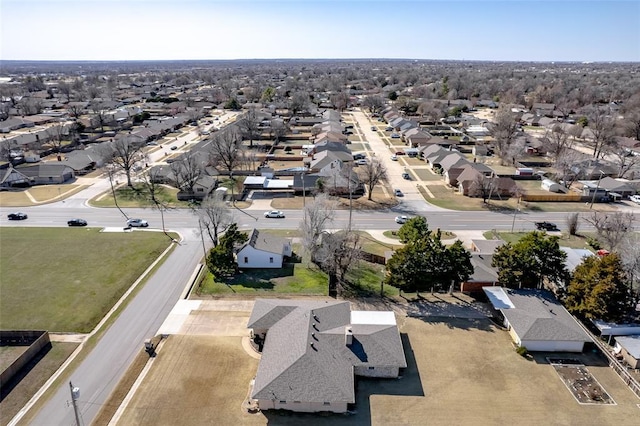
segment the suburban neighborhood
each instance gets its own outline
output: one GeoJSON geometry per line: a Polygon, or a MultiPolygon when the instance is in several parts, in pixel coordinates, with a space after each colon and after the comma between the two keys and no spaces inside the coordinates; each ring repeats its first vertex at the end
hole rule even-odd
{"type": "Polygon", "coordinates": [[[525,424],[636,425],[640,416],[640,74],[638,62],[564,62],[397,59],[298,59],[39,61],[2,59],[0,66],[0,419],[2,425],[276,424],[281,425],[500,425],[516,421],[525,424]]]}

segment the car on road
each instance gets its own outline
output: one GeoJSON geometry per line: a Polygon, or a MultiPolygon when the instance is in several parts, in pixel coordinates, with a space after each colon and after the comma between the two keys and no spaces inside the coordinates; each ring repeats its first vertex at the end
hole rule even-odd
{"type": "Polygon", "coordinates": [[[385,129],[385,131],[393,131],[393,127],[391,126],[387,126],[385,129]]]}
{"type": "Polygon", "coordinates": [[[398,159],[397,155],[395,154],[394,154],[390,157],[392,161],[397,161],[398,159]]]}
{"type": "Polygon", "coordinates": [[[406,216],[402,215],[403,216],[396,216],[395,218],[395,222],[399,224],[403,224],[407,222],[410,219],[406,216]]]}
{"type": "Polygon", "coordinates": [[[367,165],[368,163],[366,159],[360,159],[355,161],[355,163],[358,165],[367,165]]]}
{"type": "Polygon", "coordinates": [[[396,139],[400,138],[400,134],[396,133],[393,133],[389,136],[392,138],[396,139]]]}
{"type": "Polygon", "coordinates": [[[268,211],[264,213],[264,217],[267,218],[285,218],[284,212],[276,210],[271,210],[273,211],[268,211]]]}
{"type": "Polygon", "coordinates": [[[77,218],[75,218],[68,221],[67,222],[68,226],[87,226],[87,221],[83,219],[77,218]]]}
{"type": "Polygon", "coordinates": [[[630,201],[631,201],[637,204],[640,204],[640,195],[633,195],[629,197],[630,201]]]}
{"type": "Polygon", "coordinates": [[[173,150],[171,151],[176,150],[177,150],[177,146],[171,146],[170,150],[173,150]]]}
{"type": "Polygon", "coordinates": [[[400,189],[395,189],[394,191],[394,195],[397,197],[402,197],[404,195],[400,189]]]}
{"type": "Polygon", "coordinates": [[[377,127],[375,126],[371,126],[371,130],[373,131],[377,131],[377,127]]]}
{"type": "Polygon", "coordinates": [[[147,221],[142,219],[136,218],[135,219],[131,219],[127,220],[127,226],[130,227],[148,227],[149,225],[147,221]]]}
{"type": "Polygon", "coordinates": [[[353,155],[353,159],[355,160],[366,159],[366,155],[363,153],[354,153],[353,155]]]}
{"type": "Polygon", "coordinates": [[[408,172],[404,172],[403,174],[402,172],[402,177],[406,180],[411,180],[411,178],[408,172]]]}
{"type": "Polygon", "coordinates": [[[20,212],[14,212],[16,213],[11,213],[7,215],[8,220],[25,220],[28,218],[27,214],[20,212]]]}
{"type": "Polygon", "coordinates": [[[535,222],[536,229],[540,230],[551,231],[557,231],[558,229],[557,225],[554,223],[543,221],[545,222],[535,222]]]}

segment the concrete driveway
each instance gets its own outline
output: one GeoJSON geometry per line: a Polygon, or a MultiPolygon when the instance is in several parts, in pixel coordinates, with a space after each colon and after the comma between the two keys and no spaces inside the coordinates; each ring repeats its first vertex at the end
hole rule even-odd
{"type": "Polygon", "coordinates": [[[244,337],[250,334],[246,327],[254,302],[245,300],[240,301],[230,300],[179,300],[159,330],[158,334],[202,335],[211,336],[244,337]]]}

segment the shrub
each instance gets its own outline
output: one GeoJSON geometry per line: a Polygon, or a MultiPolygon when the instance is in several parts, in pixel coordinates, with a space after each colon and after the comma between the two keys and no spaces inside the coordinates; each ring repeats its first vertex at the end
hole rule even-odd
{"type": "Polygon", "coordinates": [[[600,242],[596,239],[592,237],[587,237],[587,244],[595,250],[600,250],[602,247],[600,242]]]}
{"type": "Polygon", "coordinates": [[[516,349],[516,353],[521,356],[524,357],[525,357],[528,355],[528,351],[526,347],[522,346],[518,346],[516,349]]]}

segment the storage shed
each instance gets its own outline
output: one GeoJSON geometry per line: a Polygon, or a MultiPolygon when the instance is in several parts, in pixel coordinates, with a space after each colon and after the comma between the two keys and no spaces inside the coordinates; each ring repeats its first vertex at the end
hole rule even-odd
{"type": "Polygon", "coordinates": [[[553,181],[549,179],[543,179],[541,184],[541,188],[544,190],[551,192],[561,192],[562,188],[560,184],[553,181]]]}

